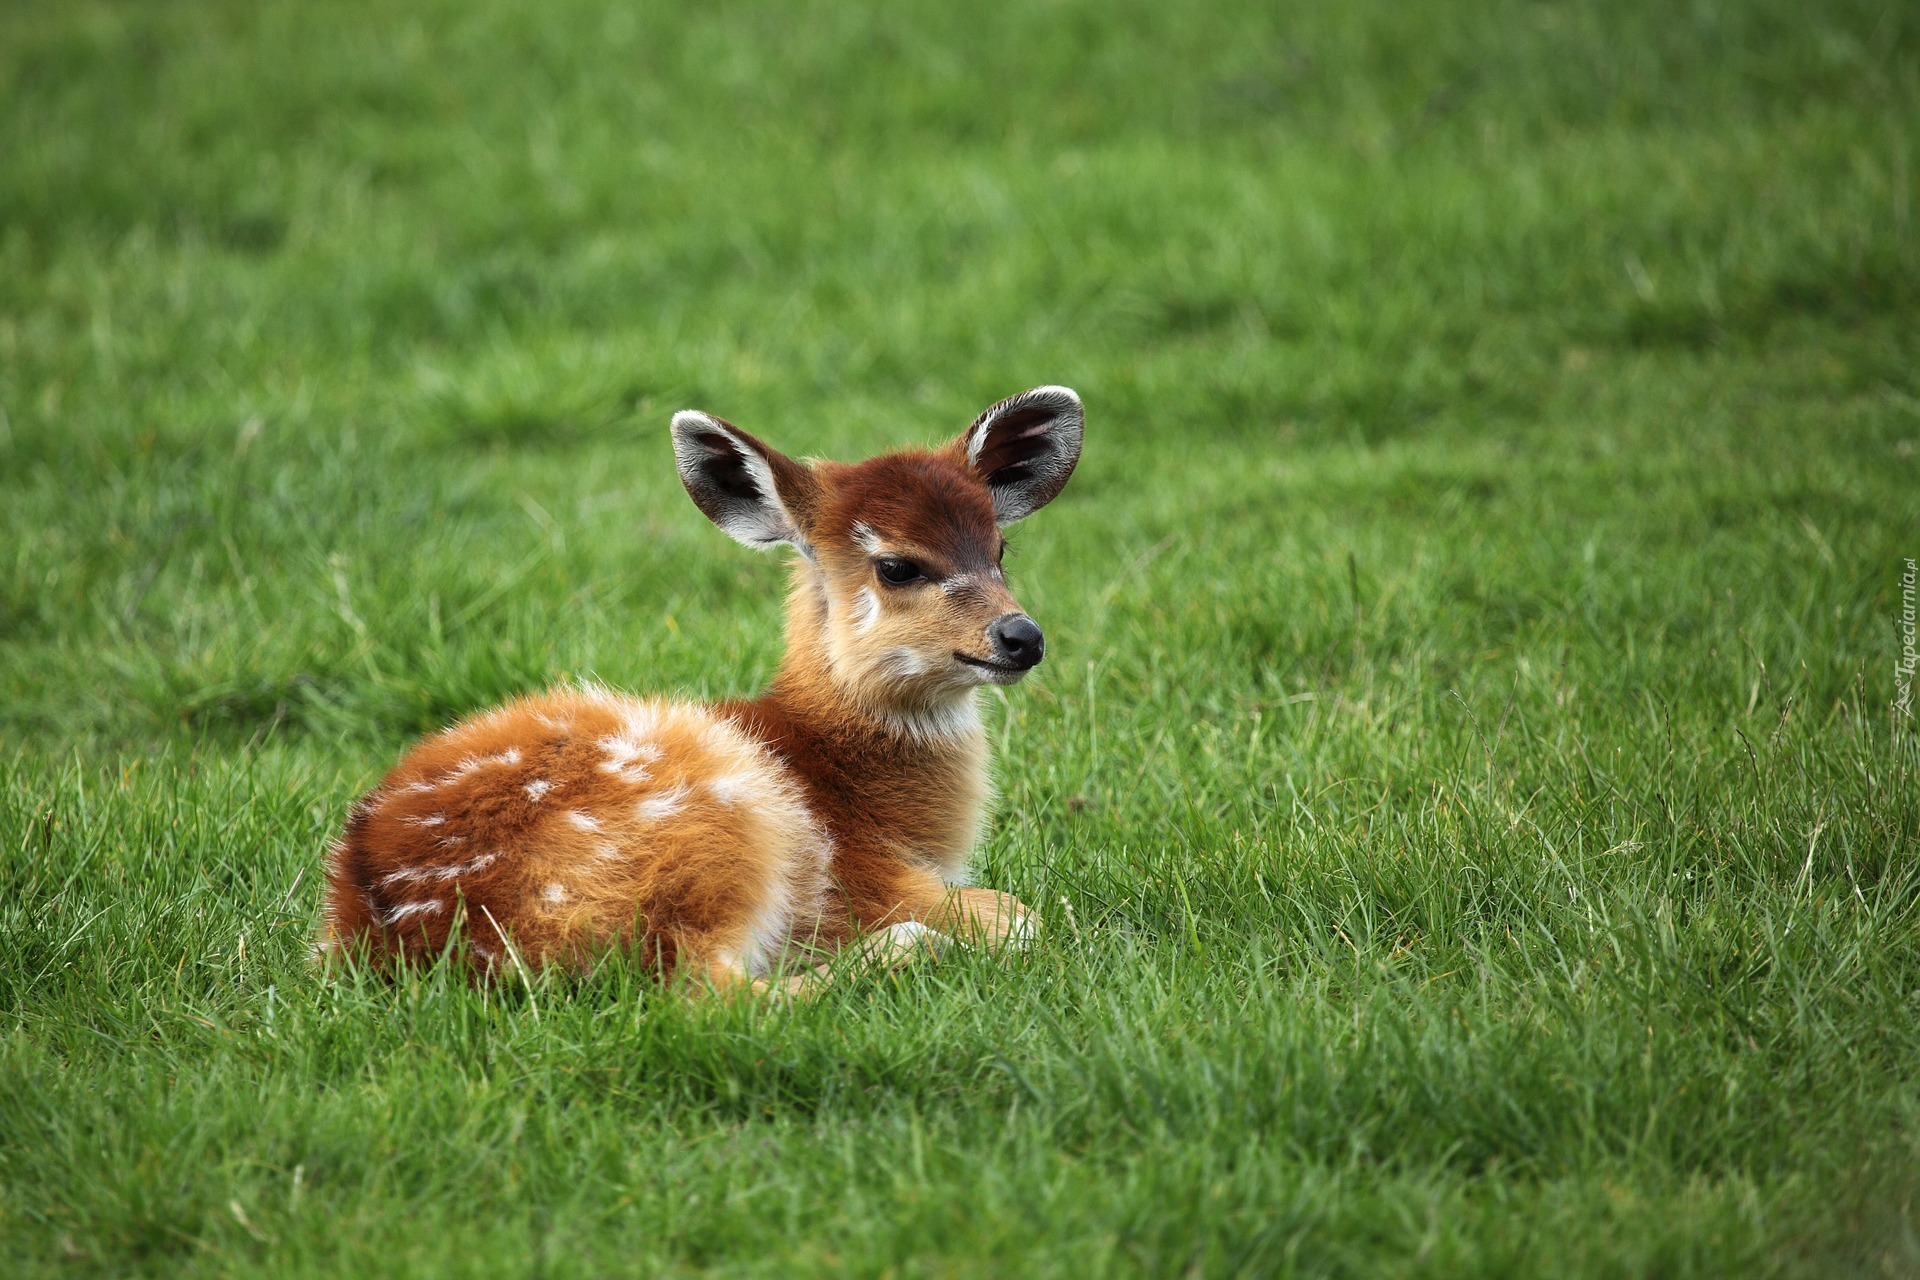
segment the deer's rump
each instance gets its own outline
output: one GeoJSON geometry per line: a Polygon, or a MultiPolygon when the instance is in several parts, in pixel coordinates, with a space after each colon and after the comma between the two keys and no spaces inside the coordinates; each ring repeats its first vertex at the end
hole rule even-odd
{"type": "Polygon", "coordinates": [[[671,969],[689,952],[705,964],[761,972],[795,932],[811,929],[826,890],[830,844],[784,766],[765,747],[704,707],[629,698],[589,687],[529,698],[463,722],[422,742],[358,803],[328,858],[328,899],[321,951],[364,948],[375,957],[423,958],[453,947],[480,971],[512,963],[583,965],[608,947],[634,947],[671,969]]]}

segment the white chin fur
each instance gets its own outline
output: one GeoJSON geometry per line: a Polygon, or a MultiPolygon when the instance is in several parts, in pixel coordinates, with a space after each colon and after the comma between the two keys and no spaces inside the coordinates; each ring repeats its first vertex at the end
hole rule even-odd
{"type": "Polygon", "coordinates": [[[955,657],[952,665],[974,685],[992,685],[1009,686],[1019,683],[1030,669],[1014,670],[996,670],[964,662],[955,657]]]}
{"type": "Polygon", "coordinates": [[[978,735],[982,730],[982,722],[977,704],[970,689],[964,696],[948,701],[916,708],[880,712],[880,717],[896,731],[925,742],[951,741],[978,735]]]}

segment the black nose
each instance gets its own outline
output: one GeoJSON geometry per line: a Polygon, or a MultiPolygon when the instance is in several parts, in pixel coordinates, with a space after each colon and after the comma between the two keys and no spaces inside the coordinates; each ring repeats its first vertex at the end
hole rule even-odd
{"type": "Polygon", "coordinates": [[[1009,614],[998,619],[989,626],[989,635],[1001,661],[1024,671],[1037,665],[1044,655],[1045,646],[1043,633],[1031,618],[1023,614],[1009,614]]]}

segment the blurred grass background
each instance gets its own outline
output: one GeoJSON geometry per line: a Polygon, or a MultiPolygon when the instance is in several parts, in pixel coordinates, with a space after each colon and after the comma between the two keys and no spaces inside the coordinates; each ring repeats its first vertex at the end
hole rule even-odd
{"type": "Polygon", "coordinates": [[[1920,746],[1891,711],[1900,571],[1920,546],[1920,255],[1913,233],[1920,19],[1892,3],[825,5],[26,3],[0,13],[0,1238],[22,1272],[502,1274],[1917,1275],[1920,746]],[[1050,942],[1015,970],[967,959],[787,1011],[683,1009],[619,966],[573,988],[478,994],[441,978],[338,984],[306,971],[320,849],[350,802],[419,731],[566,675],[709,697],[751,690],[777,661],[780,571],[711,530],[678,489],[664,430],[673,409],[707,408],[795,453],[848,457],[949,436],[1000,395],[1049,380],[1076,386],[1090,410],[1086,458],[1065,496],[1015,533],[1011,576],[1053,646],[1039,676],[993,705],[1003,798],[980,873],[1047,911],[1050,942]]]}

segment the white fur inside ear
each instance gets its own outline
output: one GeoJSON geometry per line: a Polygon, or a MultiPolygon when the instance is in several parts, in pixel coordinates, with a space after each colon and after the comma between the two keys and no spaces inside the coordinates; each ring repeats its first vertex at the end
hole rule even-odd
{"type": "Polygon", "coordinates": [[[998,524],[1011,524],[1045,505],[1062,490],[1077,463],[1083,439],[1084,409],[1079,397],[1071,388],[1051,384],[1024,392],[993,405],[970,427],[964,441],[968,462],[983,474],[993,498],[998,524]]]}
{"type": "Polygon", "coordinates": [[[811,550],[779,496],[771,465],[755,446],[729,424],[699,411],[686,410],[673,415],[672,430],[676,462],[683,483],[699,508],[722,530],[746,546],[762,549],[783,543],[792,544],[811,560],[811,550]]]}

